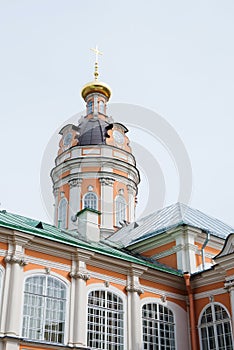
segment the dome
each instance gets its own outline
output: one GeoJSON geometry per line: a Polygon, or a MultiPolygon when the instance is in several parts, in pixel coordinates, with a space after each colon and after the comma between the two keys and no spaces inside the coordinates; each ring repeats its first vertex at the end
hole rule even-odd
{"type": "Polygon", "coordinates": [[[79,126],[78,134],[79,132],[78,141],[79,141],[78,145],[81,146],[93,145],[104,144],[106,143],[107,130],[110,126],[111,125],[107,122],[98,118],[99,119],[90,118],[92,119],[84,118],[82,122],[79,126]]]}
{"type": "Polygon", "coordinates": [[[96,80],[86,84],[82,89],[81,94],[84,99],[85,100],[88,95],[92,93],[100,93],[106,96],[108,101],[111,95],[111,91],[110,87],[106,84],[102,82],[96,80]]]}

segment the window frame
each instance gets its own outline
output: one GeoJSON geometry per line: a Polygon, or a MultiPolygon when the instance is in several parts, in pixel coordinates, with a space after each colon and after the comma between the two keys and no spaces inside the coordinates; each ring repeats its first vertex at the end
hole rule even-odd
{"type": "MultiPolygon", "coordinates": [[[[175,312],[167,303],[159,302],[159,300],[150,298],[149,300],[144,301],[141,305],[141,310],[140,308],[141,316],[141,333],[142,345],[142,349],[144,349],[144,320],[148,320],[145,318],[143,318],[143,308],[148,305],[156,305],[156,310],[157,316],[160,316],[160,307],[165,308],[171,313],[173,318],[173,322],[165,322],[164,318],[162,321],[159,317],[158,318],[154,318],[152,317],[148,319],[150,323],[151,322],[157,323],[159,326],[158,328],[161,332],[160,328],[161,324],[172,325],[173,327],[173,332],[174,336],[173,338],[174,344],[171,345],[173,346],[170,346],[170,350],[176,350],[177,348],[176,327],[176,319],[175,312]]],[[[169,349],[165,344],[161,344],[162,337],[164,339],[159,333],[158,335],[158,340],[159,340],[158,344],[155,344],[152,345],[156,347],[158,345],[158,349],[165,349],[165,348],[169,349]]],[[[162,331],[166,332],[165,327],[162,331]]],[[[150,337],[150,334],[147,334],[148,337],[150,337]]],[[[163,315],[165,315],[164,312],[163,315]]]]}
{"type": "MultiPolygon", "coordinates": [[[[219,350],[219,346],[217,340],[218,340],[217,325],[223,324],[228,322],[229,323],[230,331],[231,336],[232,346],[234,346],[233,338],[232,319],[228,310],[224,305],[218,302],[212,302],[208,304],[201,310],[199,317],[198,322],[199,342],[201,350],[203,349],[202,338],[202,329],[207,329],[208,326],[212,326],[212,327],[214,331],[214,336],[216,348],[216,350],[219,350]],[[220,306],[227,314],[229,318],[223,319],[220,321],[214,321],[215,309],[215,305],[216,305],[220,306]],[[205,312],[209,307],[211,307],[212,315],[212,322],[206,323],[204,323],[204,326],[201,326],[201,322],[205,312]]],[[[223,333],[224,338],[225,337],[225,333],[223,333]]],[[[209,346],[208,342],[207,345],[209,346]]]]}
{"type": "MultiPolygon", "coordinates": [[[[64,277],[59,275],[55,273],[44,273],[44,271],[38,270],[33,271],[35,272],[30,271],[27,273],[25,275],[23,283],[22,304],[22,310],[21,315],[22,313],[21,326],[20,330],[21,332],[21,337],[26,340],[45,344],[64,346],[67,342],[68,327],[69,309],[70,298],[69,287],[69,283],[64,277]],[[63,335],[63,342],[53,342],[45,339],[45,335],[42,339],[28,338],[23,335],[24,331],[24,318],[25,314],[24,311],[25,291],[26,281],[30,278],[34,278],[36,277],[43,277],[48,279],[49,277],[55,279],[63,285],[65,289],[65,298],[62,299],[49,296],[50,299],[59,301],[64,300],[64,316],[63,325],[64,325],[62,333],[63,335]]],[[[44,309],[43,313],[45,317],[43,321],[43,329],[45,329],[45,325],[46,319],[45,314],[48,309],[46,306],[46,302],[48,299],[48,294],[44,295],[39,295],[45,300],[44,305],[44,309]]],[[[29,327],[26,331],[29,332],[29,327]]],[[[32,295],[38,295],[37,293],[32,295]]]]}
{"type": "MultiPolygon", "coordinates": [[[[113,293],[120,298],[121,298],[123,305],[123,348],[124,350],[127,348],[128,336],[127,327],[128,329],[127,316],[127,296],[117,288],[113,286],[110,285],[109,287],[103,287],[103,284],[97,283],[98,284],[94,284],[87,287],[86,302],[87,307],[86,318],[86,323],[87,345],[88,343],[88,301],[89,295],[91,292],[98,291],[105,291],[113,293]]],[[[96,347],[92,349],[96,350],[96,347]]]]}
{"type": "Polygon", "coordinates": [[[68,219],[68,199],[67,201],[66,197],[64,197],[60,199],[58,207],[58,228],[62,229],[66,229],[67,227],[68,221],[67,223],[68,219]],[[62,223],[63,221],[61,220],[60,222],[60,218],[61,214],[60,213],[61,203],[64,202],[66,203],[65,215],[64,224],[65,225],[63,228],[62,223]]]}
{"type": "Polygon", "coordinates": [[[87,115],[91,114],[92,112],[93,114],[93,104],[94,106],[93,100],[89,100],[87,103],[87,115]]]}
{"type": "Polygon", "coordinates": [[[126,200],[123,195],[117,195],[115,198],[115,226],[117,227],[121,227],[121,226],[120,222],[126,221],[127,219],[127,204],[126,200]],[[117,204],[120,205],[120,204],[124,206],[125,216],[124,214],[124,219],[122,219],[122,214],[123,208],[117,210],[117,204]],[[122,202],[123,203],[117,203],[117,202],[120,198],[122,202]],[[119,219],[120,217],[120,220],[119,219]]]}
{"type": "Polygon", "coordinates": [[[87,208],[95,210],[98,210],[99,204],[98,198],[97,194],[93,191],[88,191],[90,192],[86,192],[83,196],[83,202],[82,200],[83,204],[82,202],[83,206],[83,209],[87,208]],[[93,195],[95,196],[96,204],[96,208],[85,207],[85,203],[86,197],[89,195],[93,195]]]}

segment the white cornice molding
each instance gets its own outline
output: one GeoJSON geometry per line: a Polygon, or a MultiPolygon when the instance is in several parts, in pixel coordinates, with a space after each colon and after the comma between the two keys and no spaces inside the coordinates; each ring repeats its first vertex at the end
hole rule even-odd
{"type": "Polygon", "coordinates": [[[221,288],[217,289],[212,289],[209,291],[207,291],[199,293],[195,293],[194,295],[194,299],[197,300],[207,298],[211,298],[209,297],[223,294],[227,294],[227,290],[224,289],[224,288],[221,288]]]}

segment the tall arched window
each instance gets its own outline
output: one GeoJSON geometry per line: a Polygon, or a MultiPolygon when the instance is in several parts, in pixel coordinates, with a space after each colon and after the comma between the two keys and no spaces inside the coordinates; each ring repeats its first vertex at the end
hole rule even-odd
{"type": "Polygon", "coordinates": [[[104,114],[105,110],[104,106],[105,108],[105,106],[103,101],[99,101],[99,112],[103,114],[104,114]]]}
{"type": "Polygon", "coordinates": [[[67,202],[66,198],[62,198],[60,201],[58,211],[58,227],[61,228],[65,229],[67,225],[67,202]]]}
{"type": "Polygon", "coordinates": [[[36,340],[45,341],[53,343],[64,343],[65,320],[66,304],[66,285],[56,278],[48,275],[36,275],[38,276],[28,277],[25,282],[24,291],[23,325],[22,334],[23,337],[31,340],[36,340]]]}
{"type": "Polygon", "coordinates": [[[126,202],[123,196],[119,195],[117,195],[115,201],[115,222],[116,226],[121,226],[120,223],[120,222],[124,222],[122,221],[126,220],[126,202]]]}
{"type": "Polygon", "coordinates": [[[231,326],[231,321],[230,317],[225,309],[219,304],[213,303],[208,306],[203,312],[200,318],[199,329],[201,345],[201,350],[232,350],[233,346],[231,326]]]}
{"type": "Polygon", "coordinates": [[[93,102],[91,101],[90,100],[87,104],[87,114],[89,114],[93,112],[93,102]]]}
{"type": "Polygon", "coordinates": [[[97,290],[89,293],[88,300],[88,336],[87,334],[88,347],[93,349],[114,350],[124,350],[124,317],[123,302],[121,298],[115,294],[109,291],[105,290],[97,290]]]}
{"type": "Polygon", "coordinates": [[[97,196],[94,192],[90,192],[86,194],[85,195],[83,201],[83,206],[84,208],[88,208],[96,210],[98,209],[98,203],[97,196]]]}
{"type": "Polygon", "coordinates": [[[143,349],[150,350],[175,350],[175,328],[174,317],[172,311],[168,308],[160,304],[154,303],[149,303],[142,306],[142,323],[143,345],[143,349]]]}

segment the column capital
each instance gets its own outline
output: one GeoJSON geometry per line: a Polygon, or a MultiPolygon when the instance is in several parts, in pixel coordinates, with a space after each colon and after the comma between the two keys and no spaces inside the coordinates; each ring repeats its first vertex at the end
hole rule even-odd
{"type": "Polygon", "coordinates": [[[228,293],[232,291],[234,291],[234,280],[231,280],[225,283],[224,284],[224,289],[226,289],[228,293]]]}
{"type": "Polygon", "coordinates": [[[133,188],[135,187],[131,185],[127,185],[127,189],[128,193],[134,195],[136,192],[135,188],[133,188]]]}
{"type": "Polygon", "coordinates": [[[70,277],[76,279],[80,279],[86,281],[90,279],[90,275],[88,273],[82,272],[75,272],[71,271],[69,274],[70,277]]]}
{"type": "Polygon", "coordinates": [[[8,254],[10,255],[7,255],[4,259],[6,263],[13,264],[19,264],[19,266],[23,266],[27,265],[27,263],[24,257],[19,256],[12,254],[14,255],[8,254]]]}
{"type": "Polygon", "coordinates": [[[81,178],[76,178],[69,180],[68,183],[70,187],[71,188],[76,187],[80,187],[82,183],[83,179],[81,178]]]}
{"type": "Polygon", "coordinates": [[[54,196],[58,196],[59,190],[59,188],[58,187],[54,187],[53,190],[53,192],[54,196]]]}
{"type": "Polygon", "coordinates": [[[139,296],[144,293],[144,289],[139,286],[135,286],[130,284],[131,285],[127,285],[125,289],[126,291],[132,293],[136,292],[139,296]]]}
{"type": "Polygon", "coordinates": [[[115,181],[115,179],[111,178],[107,178],[101,177],[103,178],[99,178],[99,183],[100,181],[101,185],[112,186],[113,186],[113,185],[115,181]]]}

